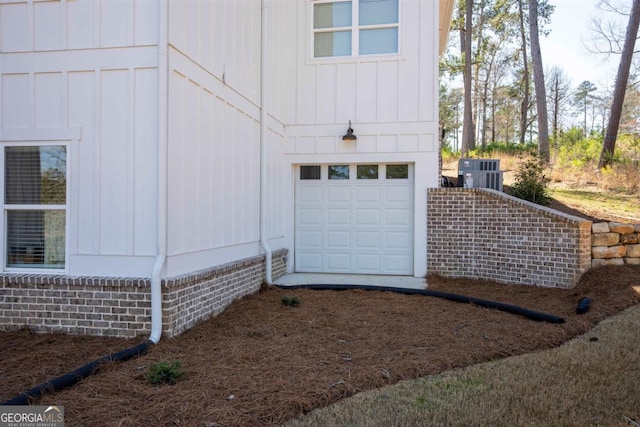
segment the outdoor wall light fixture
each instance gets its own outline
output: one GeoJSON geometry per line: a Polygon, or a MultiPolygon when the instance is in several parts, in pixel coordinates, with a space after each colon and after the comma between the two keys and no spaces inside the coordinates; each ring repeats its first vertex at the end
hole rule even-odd
{"type": "Polygon", "coordinates": [[[355,136],[353,133],[354,132],[353,129],[351,127],[351,119],[349,122],[349,126],[347,132],[342,138],[343,141],[353,141],[357,140],[356,134],[355,136]]]}

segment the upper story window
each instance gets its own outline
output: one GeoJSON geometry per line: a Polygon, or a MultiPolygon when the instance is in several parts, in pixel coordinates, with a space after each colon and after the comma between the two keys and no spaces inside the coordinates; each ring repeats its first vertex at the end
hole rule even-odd
{"type": "Polygon", "coordinates": [[[399,50],[398,36],[399,24],[398,0],[355,0],[351,1],[314,2],[313,9],[314,58],[386,54],[396,54],[399,50]]]}

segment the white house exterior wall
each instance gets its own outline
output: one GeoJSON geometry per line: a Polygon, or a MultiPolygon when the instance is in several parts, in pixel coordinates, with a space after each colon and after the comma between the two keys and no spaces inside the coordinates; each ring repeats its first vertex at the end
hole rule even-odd
{"type": "Polygon", "coordinates": [[[146,1],[108,2],[80,1],[18,1],[0,2],[0,43],[2,55],[0,62],[0,142],[7,144],[34,144],[51,141],[68,144],[68,163],[69,207],[67,215],[67,275],[113,275],[148,276],[155,253],[156,219],[156,193],[155,189],[157,145],[157,25],[158,3],[146,1]]]}
{"type": "MultiPolygon", "coordinates": [[[[295,112],[284,109],[287,120],[290,114],[295,115],[287,127],[287,138],[284,149],[286,166],[290,173],[289,189],[294,186],[293,166],[300,164],[405,162],[415,164],[414,209],[414,276],[423,276],[426,272],[426,188],[438,186],[438,120],[437,116],[438,88],[437,84],[438,44],[438,1],[405,0],[400,2],[400,51],[399,55],[344,58],[312,59],[312,1],[300,0],[297,4],[296,29],[296,44],[289,45],[295,50],[295,60],[291,60],[291,52],[283,48],[273,60],[283,63],[294,64],[289,67],[281,66],[282,72],[289,70],[288,78],[295,79],[294,92],[283,92],[295,106],[295,112]],[[350,120],[358,139],[354,142],[342,141],[350,120]]],[[[287,215],[294,215],[293,189],[287,200],[287,215]]],[[[292,225],[291,225],[286,247],[294,248],[292,225]]],[[[294,262],[289,262],[289,270],[293,268],[294,262]]],[[[288,225],[294,220],[288,216],[288,225]]]]}
{"type": "MultiPolygon", "coordinates": [[[[101,335],[133,336],[149,329],[151,271],[164,248],[158,228],[167,213],[167,259],[161,275],[164,330],[173,335],[216,313],[237,298],[257,290],[266,276],[265,256],[260,247],[260,152],[266,149],[266,236],[272,251],[272,278],[277,278],[295,265],[294,203],[298,165],[411,163],[414,177],[412,201],[406,200],[406,233],[413,231],[413,272],[416,277],[426,274],[427,188],[438,186],[437,107],[438,3],[446,0],[400,0],[400,51],[398,55],[318,60],[311,58],[313,0],[0,0],[0,146],[47,143],[67,146],[66,263],[64,271],[28,269],[0,274],[0,329],[29,325],[40,331],[54,330],[101,335]],[[167,207],[159,213],[159,201],[165,200],[158,161],[167,157],[167,207]],[[267,86],[261,84],[261,43],[268,44],[267,86]],[[266,89],[266,141],[261,141],[262,89],[266,89]],[[349,119],[358,138],[356,142],[342,141],[349,119]],[[87,306],[105,315],[88,319],[87,306]],[[268,24],[268,40],[261,40],[262,24],[268,24]],[[267,5],[268,22],[262,22],[262,5],[267,5]],[[40,304],[43,291],[48,304],[40,304]]],[[[4,226],[0,228],[0,260],[6,260],[4,226]]],[[[0,193],[4,193],[4,172],[0,176],[0,193]]]]}
{"type": "MultiPolygon", "coordinates": [[[[0,141],[13,143],[57,140],[69,144],[68,167],[69,200],[66,273],[73,275],[148,277],[156,254],[158,114],[158,11],[162,1],[21,1],[0,2],[2,56],[0,95],[2,101],[0,141]],[[72,142],[66,135],[81,135],[72,142]]],[[[260,46],[261,7],[259,1],[169,1],[168,92],[168,113],[167,122],[169,150],[168,256],[165,275],[170,277],[259,254],[260,46]]],[[[284,175],[281,170],[284,125],[271,116],[268,135],[269,164],[268,207],[268,235],[276,249],[283,247],[285,224],[281,216],[284,175]]]]}
{"type": "Polygon", "coordinates": [[[355,123],[383,123],[416,122],[437,125],[438,2],[434,0],[423,1],[417,0],[400,1],[400,53],[396,55],[373,56],[350,58],[312,58],[312,2],[300,0],[298,10],[298,34],[296,47],[296,111],[295,124],[299,126],[307,125],[346,124],[350,119],[355,123]]]}
{"type": "MultiPolygon", "coordinates": [[[[261,9],[259,1],[233,1],[195,2],[170,2],[169,17],[169,190],[167,275],[171,277],[259,254],[260,174],[260,47],[261,9]]],[[[271,118],[267,141],[269,175],[268,196],[268,237],[273,240],[274,250],[283,246],[283,227],[280,213],[282,196],[281,149],[285,126],[271,118]]]]}

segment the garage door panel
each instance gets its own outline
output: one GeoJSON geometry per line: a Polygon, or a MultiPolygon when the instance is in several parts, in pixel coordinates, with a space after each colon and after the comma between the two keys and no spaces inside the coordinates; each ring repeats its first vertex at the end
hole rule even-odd
{"type": "Polygon", "coordinates": [[[385,232],[384,235],[384,248],[389,249],[406,250],[407,247],[411,247],[413,243],[412,235],[407,232],[385,232]]]}
{"type": "Polygon", "coordinates": [[[355,187],[356,197],[356,201],[360,203],[369,203],[378,204],[380,201],[380,190],[379,186],[367,185],[369,183],[364,183],[361,185],[355,187]]]}
{"type": "Polygon", "coordinates": [[[390,185],[385,188],[384,195],[385,193],[384,201],[387,203],[396,203],[405,205],[411,201],[413,197],[412,190],[405,185],[402,186],[398,185],[390,185]]]}
{"type": "Polygon", "coordinates": [[[355,232],[356,236],[356,245],[355,245],[357,249],[376,249],[380,247],[380,243],[381,239],[380,236],[380,232],[376,231],[368,231],[370,232],[363,231],[355,232]]]}
{"type": "Polygon", "coordinates": [[[346,252],[344,253],[331,253],[327,255],[327,266],[330,272],[348,272],[352,269],[351,262],[351,258],[350,253],[346,252]]]}
{"type": "MultiPolygon", "coordinates": [[[[295,270],[301,272],[413,275],[413,179],[386,179],[382,172],[379,179],[358,179],[356,174],[352,173],[349,179],[328,180],[327,165],[323,165],[320,179],[296,180],[295,222],[295,270]]],[[[351,170],[357,169],[353,164],[351,170]]]]}
{"type": "Polygon", "coordinates": [[[311,185],[307,184],[303,186],[303,190],[298,192],[298,202],[303,203],[316,202],[321,203],[323,198],[322,194],[323,190],[322,185],[311,185]]]}
{"type": "Polygon", "coordinates": [[[376,208],[374,209],[356,209],[356,226],[378,226],[380,223],[380,210],[376,208]]]}
{"type": "Polygon", "coordinates": [[[358,273],[369,273],[376,272],[380,270],[380,254],[355,254],[356,262],[356,268],[358,273]]]}
{"type": "Polygon", "coordinates": [[[384,226],[394,226],[407,227],[411,226],[411,222],[412,214],[408,209],[386,209],[385,212],[385,217],[384,226]]]}
{"type": "Polygon", "coordinates": [[[408,255],[385,255],[385,266],[387,270],[391,273],[403,274],[403,272],[412,267],[413,263],[413,259],[408,255]]]}
{"type": "Polygon", "coordinates": [[[300,232],[298,236],[300,248],[316,249],[316,250],[322,247],[322,237],[323,233],[319,230],[313,231],[305,230],[300,232]]]}
{"type": "Polygon", "coordinates": [[[350,248],[351,244],[351,232],[347,230],[348,231],[327,231],[327,249],[332,250],[350,248]]]}
{"type": "Polygon", "coordinates": [[[351,222],[351,210],[348,208],[326,208],[327,225],[332,226],[350,226],[351,222]]]}
{"type": "Polygon", "coordinates": [[[322,208],[299,208],[298,215],[298,220],[300,224],[306,226],[313,225],[322,226],[322,217],[323,215],[322,208]]]}
{"type": "Polygon", "coordinates": [[[339,185],[331,185],[326,188],[327,192],[326,197],[326,201],[329,203],[340,203],[349,202],[351,198],[351,187],[346,183],[339,185]]]}
{"type": "Polygon", "coordinates": [[[299,254],[297,254],[296,262],[301,270],[302,271],[315,272],[319,272],[323,271],[322,265],[323,255],[321,252],[314,253],[314,252],[301,251],[299,254]]]}

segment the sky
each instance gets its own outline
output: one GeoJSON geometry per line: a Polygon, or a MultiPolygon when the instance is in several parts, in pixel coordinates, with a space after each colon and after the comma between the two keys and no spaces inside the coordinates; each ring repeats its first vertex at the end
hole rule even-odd
{"type": "MultiPolygon", "coordinates": [[[[589,53],[585,45],[591,38],[589,27],[589,23],[593,16],[604,13],[597,8],[598,0],[550,0],[555,7],[551,20],[551,32],[548,37],[540,37],[542,58],[546,68],[555,64],[565,71],[570,78],[574,87],[586,80],[593,83],[600,89],[604,89],[613,85],[618,66],[619,56],[611,56],[607,59],[605,55],[600,55],[589,53]]],[[[622,28],[626,28],[625,22],[622,28]]],[[[602,14],[603,19],[607,16],[602,14]]]]}

